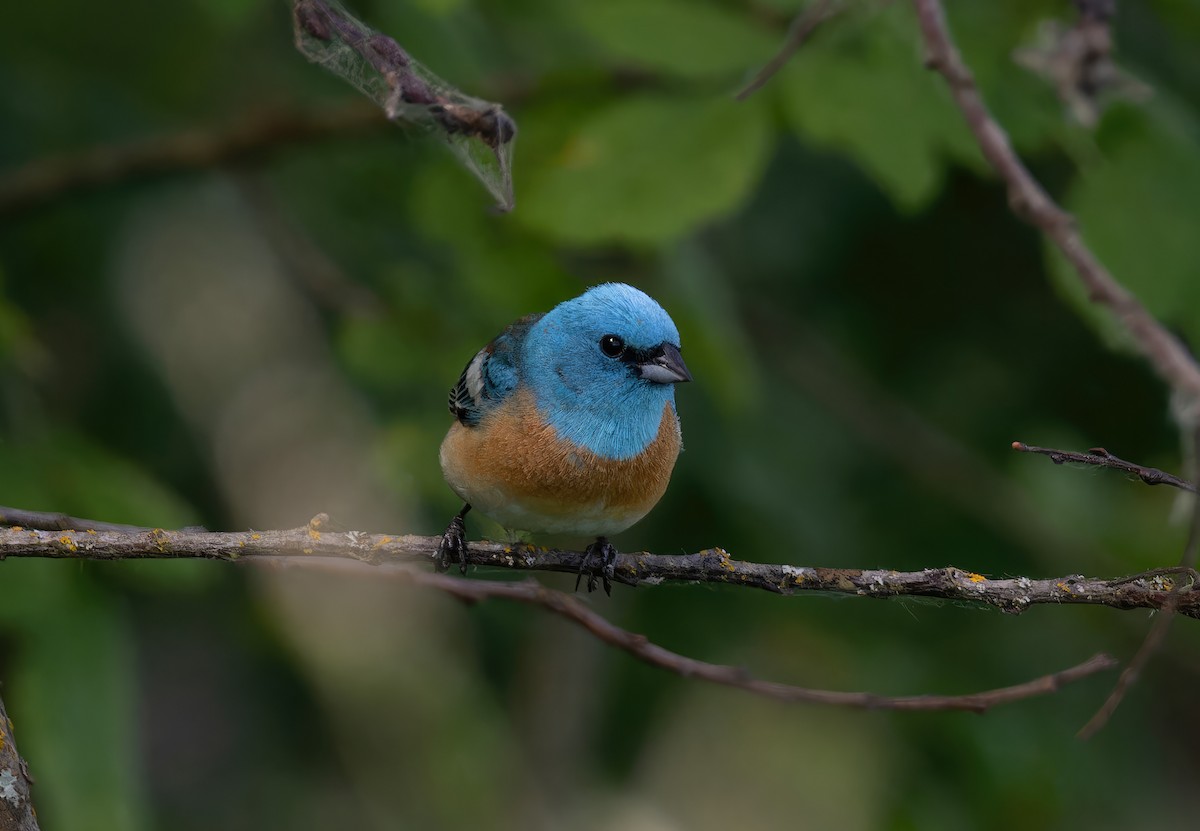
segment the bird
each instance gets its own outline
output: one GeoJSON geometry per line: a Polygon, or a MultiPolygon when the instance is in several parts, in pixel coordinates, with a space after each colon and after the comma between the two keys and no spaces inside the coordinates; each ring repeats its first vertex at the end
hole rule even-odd
{"type": "Polygon", "coordinates": [[[455,560],[466,574],[467,554],[465,516],[473,507],[510,530],[595,537],[586,550],[575,586],[586,573],[589,591],[596,589],[598,575],[610,595],[618,550],[607,540],[642,519],[663,496],[683,442],[675,400],[675,384],[693,380],[682,356],[679,332],[668,313],[645,292],[624,283],[603,283],[545,312],[519,318],[473,356],[448,394],[448,407],[454,419],[441,445],[439,459],[446,483],[465,502],[439,542],[435,564],[443,571],[455,560]]]}

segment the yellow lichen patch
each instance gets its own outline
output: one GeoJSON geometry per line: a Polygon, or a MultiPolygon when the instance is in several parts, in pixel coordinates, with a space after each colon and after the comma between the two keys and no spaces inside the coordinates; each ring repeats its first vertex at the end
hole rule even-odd
{"type": "Polygon", "coordinates": [[[1072,590],[1064,581],[1060,581],[1056,583],[1056,587],[1061,591],[1068,594],[1072,594],[1072,590]]]}
{"type": "Polygon", "coordinates": [[[262,536],[261,534],[257,533],[252,533],[250,536],[251,540],[256,541],[257,541],[261,540],[262,536]]]}
{"type": "Polygon", "coordinates": [[[982,575],[976,573],[968,572],[963,573],[971,583],[978,583],[985,582],[986,578],[982,575]]]}
{"type": "Polygon", "coordinates": [[[87,529],[85,533],[89,534],[90,535],[96,535],[97,531],[93,529],[87,529]]]}
{"type": "Polygon", "coordinates": [[[384,546],[389,544],[394,540],[389,536],[385,536],[380,538],[374,546],[375,549],[378,549],[384,546]]]}
{"type": "Polygon", "coordinates": [[[19,532],[23,530],[24,530],[22,526],[12,526],[10,530],[14,532],[19,532]]]}
{"type": "Polygon", "coordinates": [[[72,552],[78,552],[78,546],[69,535],[64,534],[64,535],[58,538],[58,541],[63,547],[72,552]]]}
{"type": "Polygon", "coordinates": [[[316,541],[320,541],[321,537],[321,533],[314,524],[308,530],[308,535],[312,540],[316,541]]]}
{"type": "Polygon", "coordinates": [[[313,549],[309,548],[305,548],[301,550],[303,554],[310,555],[314,553],[313,549]]]}
{"type": "Polygon", "coordinates": [[[715,551],[718,555],[720,559],[720,567],[730,572],[734,572],[736,569],[726,550],[722,548],[716,548],[715,551]]]}
{"type": "Polygon", "coordinates": [[[156,528],[150,532],[150,536],[155,544],[157,550],[161,553],[165,553],[168,549],[169,537],[168,533],[164,529],[156,528]]]}

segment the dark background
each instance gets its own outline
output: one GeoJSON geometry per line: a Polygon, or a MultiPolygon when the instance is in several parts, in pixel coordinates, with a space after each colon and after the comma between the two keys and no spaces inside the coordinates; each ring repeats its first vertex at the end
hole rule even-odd
{"type": "MultiPolygon", "coordinates": [[[[0,215],[0,504],[160,527],[291,528],[326,510],[342,529],[438,534],[457,507],[436,463],[448,388],[473,353],[508,322],[606,280],[629,281],[655,296],[677,321],[695,381],[677,393],[686,446],[665,499],[617,544],[675,554],[720,545],[742,560],[910,570],[951,564],[991,575],[1119,575],[1177,562],[1185,538],[1172,492],[1011,452],[1011,441],[1111,452],[1174,471],[1182,466],[1166,393],[1033,231],[1014,218],[936,75],[927,72],[909,4],[863,2],[827,25],[763,91],[741,104],[731,94],[778,48],[796,2],[375,0],[355,10],[459,88],[504,103],[522,127],[515,154],[515,213],[489,214],[487,194],[434,139],[389,125],[308,141],[282,139],[229,163],[68,193],[0,215]]],[[[427,590],[299,573],[264,575],[223,563],[5,562],[0,569],[0,677],[45,829],[585,828],[1193,828],[1199,671],[1196,622],[1183,619],[1109,728],[1086,744],[1074,738],[1116,676],[1101,677],[979,717],[848,712],[767,701],[648,669],[537,610],[490,603],[470,610],[427,590]]],[[[1047,18],[1073,19],[1065,2],[951,3],[950,22],[989,102],[1040,179],[1080,220],[1087,240],[1115,274],[1184,338],[1196,338],[1200,295],[1200,8],[1188,0],[1123,4],[1114,26],[1120,65],[1155,92],[1147,100],[1113,100],[1094,130],[1076,124],[1047,83],[1011,60],[1047,18]]],[[[286,2],[62,3],[10,7],[0,57],[0,183],[25,162],[194,130],[207,137],[273,112],[340,112],[358,93],[294,52],[286,2]]],[[[604,616],[673,650],[799,685],[895,694],[966,692],[1019,682],[1107,651],[1128,659],[1152,621],[1145,612],[1037,607],[1018,617],[945,603],[780,597],[731,588],[659,585],[588,599],[604,616]]],[[[498,537],[503,531],[472,515],[472,533],[498,537]]]]}

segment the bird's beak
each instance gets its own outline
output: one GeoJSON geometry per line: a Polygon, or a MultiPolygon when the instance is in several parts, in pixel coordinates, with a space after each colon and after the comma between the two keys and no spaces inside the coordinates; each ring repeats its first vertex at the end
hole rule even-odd
{"type": "Polygon", "coordinates": [[[655,383],[664,384],[671,384],[691,381],[692,377],[684,362],[679,349],[670,343],[664,343],[649,359],[638,365],[641,377],[655,383]]]}

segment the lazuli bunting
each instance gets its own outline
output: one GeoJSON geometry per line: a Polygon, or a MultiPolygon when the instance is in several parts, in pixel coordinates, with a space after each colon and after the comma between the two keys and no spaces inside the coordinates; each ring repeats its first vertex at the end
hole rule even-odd
{"type": "Polygon", "coordinates": [[[544,533],[572,533],[596,537],[580,570],[589,574],[588,589],[594,589],[598,572],[608,592],[617,552],[606,537],[623,531],[645,516],[663,495],[682,444],[674,398],[674,384],[692,379],[681,355],[679,334],[669,315],[647,294],[626,284],[601,284],[543,314],[532,314],[513,323],[472,358],[449,394],[449,408],[455,419],[440,448],[440,462],[447,483],[465,503],[448,528],[438,549],[438,565],[444,569],[453,558],[466,570],[465,514],[473,507],[510,529],[544,533]]]}

